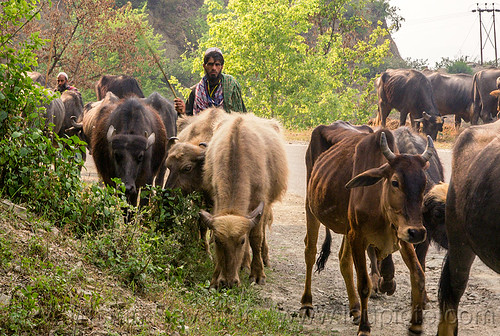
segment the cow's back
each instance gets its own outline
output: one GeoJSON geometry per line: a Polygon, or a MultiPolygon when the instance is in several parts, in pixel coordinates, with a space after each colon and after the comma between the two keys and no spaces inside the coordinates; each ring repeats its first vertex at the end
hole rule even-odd
{"type": "Polygon", "coordinates": [[[207,149],[203,177],[205,189],[209,191],[215,201],[214,214],[224,212],[245,215],[254,208],[262,201],[267,205],[271,204],[282,196],[286,190],[288,175],[287,160],[282,137],[268,120],[263,119],[250,115],[239,115],[230,119],[219,127],[214,133],[213,137],[207,149]]]}
{"type": "Polygon", "coordinates": [[[470,121],[471,113],[470,108],[473,102],[472,87],[473,89],[473,76],[466,74],[442,74],[434,71],[433,73],[426,75],[431,84],[437,107],[441,115],[453,114],[457,114],[468,123],[470,121]]]}
{"type": "Polygon", "coordinates": [[[367,133],[345,127],[337,122],[329,126],[314,129],[316,141],[310,143],[308,150],[309,154],[316,151],[311,147],[318,143],[328,144],[329,147],[318,156],[308,173],[309,178],[308,180],[306,200],[308,208],[321,222],[334,231],[341,234],[347,234],[348,226],[347,216],[350,192],[345,186],[347,182],[353,177],[354,156],[358,143],[368,136],[373,136],[373,133],[367,133]]]}
{"type": "Polygon", "coordinates": [[[95,85],[95,89],[97,100],[102,100],[108,91],[113,92],[117,97],[121,98],[125,98],[131,96],[136,96],[140,98],[144,98],[144,95],[136,79],[130,76],[124,75],[103,75],[95,85]]]}
{"type": "Polygon", "coordinates": [[[236,115],[230,114],[219,108],[210,108],[204,110],[197,115],[190,117],[186,117],[188,120],[187,125],[179,132],[178,137],[180,142],[189,142],[197,145],[201,142],[209,142],[212,138],[214,131],[218,128],[220,123],[235,116],[236,115]]]}

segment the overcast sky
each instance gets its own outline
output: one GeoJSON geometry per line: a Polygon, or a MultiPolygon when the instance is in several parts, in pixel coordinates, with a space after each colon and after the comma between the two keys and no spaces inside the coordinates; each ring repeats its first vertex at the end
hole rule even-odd
{"type": "MultiPolygon", "coordinates": [[[[479,21],[478,12],[471,12],[478,7],[477,3],[469,0],[389,0],[391,5],[399,8],[398,14],[404,18],[401,29],[392,36],[403,58],[420,59],[427,59],[429,67],[434,67],[436,62],[440,62],[442,57],[453,59],[468,55],[468,59],[480,61],[480,52],[479,21]]],[[[483,29],[483,61],[491,61],[495,59],[492,18],[492,13],[482,12],[482,23],[490,33],[491,40],[485,44],[487,35],[483,29]]],[[[497,41],[500,37],[500,12],[495,12],[495,19],[497,30],[497,41]]],[[[488,2],[486,7],[484,2],[480,2],[479,8],[493,8],[493,2],[488,2]]],[[[497,42],[498,55],[500,58],[500,43],[497,42]]],[[[495,3],[495,9],[500,9],[500,3],[495,3]]]]}

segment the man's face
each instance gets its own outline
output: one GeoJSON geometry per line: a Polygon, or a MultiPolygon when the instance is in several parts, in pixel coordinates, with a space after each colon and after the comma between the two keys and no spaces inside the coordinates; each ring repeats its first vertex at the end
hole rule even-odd
{"type": "Polygon", "coordinates": [[[203,65],[205,72],[206,76],[210,79],[214,79],[218,78],[222,70],[223,66],[220,61],[215,61],[213,57],[210,57],[207,63],[203,65]]]}
{"type": "Polygon", "coordinates": [[[66,86],[67,82],[67,80],[65,76],[61,75],[57,77],[57,81],[58,87],[62,88],[66,86]]]}

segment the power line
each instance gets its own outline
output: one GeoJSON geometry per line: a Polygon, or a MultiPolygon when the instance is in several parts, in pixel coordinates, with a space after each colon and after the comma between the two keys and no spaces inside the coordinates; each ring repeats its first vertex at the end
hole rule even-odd
{"type": "Polygon", "coordinates": [[[498,66],[497,48],[496,37],[495,13],[496,12],[500,12],[500,10],[494,8],[495,4],[493,2],[491,8],[488,8],[488,4],[486,2],[484,8],[480,8],[477,2],[477,9],[472,10],[473,13],[478,12],[479,17],[480,41],[480,45],[481,65],[483,65],[483,50],[486,45],[488,39],[494,48],[495,52],[495,65],[498,66]],[[486,26],[482,23],[482,15],[480,15],[485,12],[488,13],[492,13],[492,22],[488,30],[486,26]],[[487,36],[483,46],[483,39],[482,37],[483,33],[483,29],[487,36]],[[493,29],[493,42],[490,37],[491,29],[493,29]]]}

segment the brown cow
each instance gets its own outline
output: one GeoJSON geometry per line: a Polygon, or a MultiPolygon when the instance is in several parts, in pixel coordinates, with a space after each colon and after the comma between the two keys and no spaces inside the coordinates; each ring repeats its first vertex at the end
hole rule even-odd
{"type": "MultiPolygon", "coordinates": [[[[303,314],[310,316],[312,312],[311,276],[317,250],[316,246],[319,228],[321,223],[337,233],[344,235],[341,249],[339,253],[340,267],[347,289],[350,310],[355,322],[359,321],[358,335],[370,335],[370,329],[367,312],[367,305],[372,285],[367,271],[365,251],[368,246],[374,246],[379,261],[400,248],[403,259],[410,270],[412,293],[412,314],[410,330],[417,333],[422,331],[422,309],[424,301],[425,287],[424,273],[418,261],[412,244],[426,240],[426,231],[422,224],[421,206],[426,182],[425,172],[431,153],[426,149],[422,155],[399,154],[391,132],[385,128],[374,133],[361,132],[351,127],[346,127],[344,122],[337,122],[329,126],[319,126],[313,131],[306,155],[306,162],[308,181],[306,199],[307,234],[305,240],[306,282],[301,302],[303,314]],[[361,307],[354,288],[352,262],[356,266],[358,293],[361,299],[361,307]]],[[[428,136],[428,148],[432,147],[432,140],[428,136]]]]}
{"type": "Polygon", "coordinates": [[[423,132],[435,140],[439,131],[442,131],[442,127],[444,122],[438,111],[430,82],[425,75],[418,71],[410,69],[388,69],[379,76],[375,81],[375,85],[378,96],[378,119],[381,123],[382,127],[386,127],[386,119],[393,108],[397,109],[400,113],[400,126],[404,126],[406,122],[407,114],[410,114],[412,128],[417,129],[417,122],[423,122],[423,132]]]}
{"type": "Polygon", "coordinates": [[[97,100],[102,100],[108,91],[113,92],[117,97],[121,98],[125,98],[131,96],[136,96],[140,98],[144,98],[145,97],[136,79],[130,76],[126,75],[103,75],[95,85],[95,89],[97,100]]]}
{"type": "MultiPolygon", "coordinates": [[[[162,120],[157,112],[138,98],[129,98],[115,103],[103,105],[98,113],[95,130],[93,130],[91,139],[93,158],[100,176],[106,184],[114,186],[113,178],[120,178],[125,187],[125,193],[130,204],[136,205],[139,188],[147,184],[151,185],[165,159],[166,153],[166,132],[162,120]]],[[[142,205],[147,200],[141,200],[142,205]]]]}
{"type": "Polygon", "coordinates": [[[203,179],[204,188],[208,190],[214,201],[213,215],[203,210],[200,214],[202,219],[213,232],[216,256],[216,267],[211,282],[212,288],[231,287],[240,284],[238,272],[243,263],[249,243],[253,253],[250,275],[250,280],[259,284],[265,284],[264,263],[268,257],[268,251],[265,243],[265,228],[272,223],[272,204],[280,199],[286,191],[288,174],[287,160],[282,137],[268,120],[263,119],[250,115],[236,115],[220,126],[215,132],[207,148],[203,179]]]}

